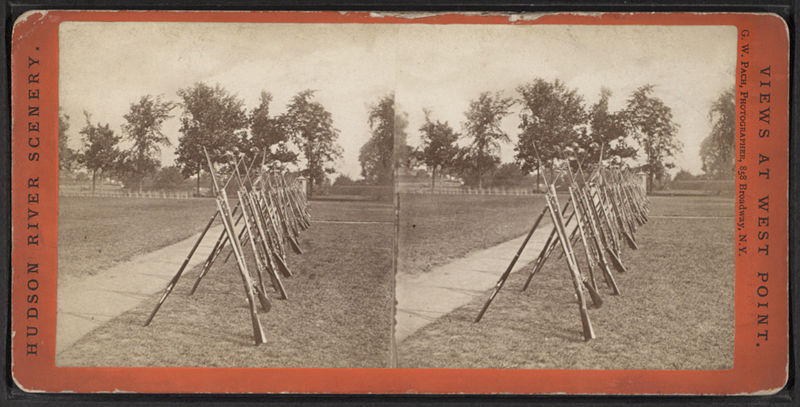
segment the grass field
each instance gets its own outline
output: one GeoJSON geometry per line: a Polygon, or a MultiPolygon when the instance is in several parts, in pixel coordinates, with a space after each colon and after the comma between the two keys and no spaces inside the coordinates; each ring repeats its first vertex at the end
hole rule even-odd
{"type": "MultiPolygon", "coordinates": [[[[460,307],[405,339],[398,345],[399,367],[623,369],[721,369],[731,367],[733,352],[733,200],[715,197],[651,197],[651,221],[636,234],[641,250],[625,249],[622,258],[630,272],[615,275],[623,296],[615,297],[603,286],[604,307],[589,310],[597,339],[587,343],[582,340],[580,320],[571,281],[563,259],[551,258],[526,293],[519,292],[529,268],[513,274],[480,324],[472,323],[484,298],[460,307]]],[[[324,201],[310,203],[314,224],[302,236],[303,255],[291,255],[289,263],[296,276],[284,280],[290,300],[273,300],[272,312],[259,314],[267,336],[266,345],[252,346],[252,330],[240,279],[234,262],[213,268],[193,297],[187,295],[198,269],[188,271],[149,328],[141,326],[160,294],[144,300],[139,306],[95,330],[58,355],[58,366],[381,367],[389,367],[391,341],[393,208],[389,203],[324,201]],[[346,221],[381,223],[351,224],[346,221]]],[[[102,271],[105,266],[163,247],[199,231],[215,209],[213,200],[148,200],[61,198],[59,232],[59,275],[86,276],[102,271]]],[[[422,195],[401,195],[398,273],[421,273],[474,251],[498,244],[525,233],[544,205],[542,197],[422,195]]]]}
{"type": "Polygon", "coordinates": [[[650,198],[652,209],[651,215],[656,216],[695,216],[718,217],[730,217],[734,216],[734,205],[733,196],[725,198],[721,197],[704,197],[700,196],[686,197],[668,197],[656,196],[650,198]]]}
{"type": "Polygon", "coordinates": [[[490,247],[523,234],[529,230],[544,205],[543,196],[497,196],[400,194],[400,220],[398,242],[398,273],[414,273],[425,272],[436,266],[465,255],[471,251],[490,247]]]}
{"type": "Polygon", "coordinates": [[[625,249],[622,258],[629,272],[615,274],[622,295],[614,297],[603,284],[601,291],[604,301],[602,308],[589,310],[597,338],[589,342],[583,341],[577,303],[564,259],[551,258],[535,277],[527,292],[520,291],[531,265],[512,275],[480,323],[472,323],[489,291],[483,297],[457,309],[411,335],[398,345],[398,367],[608,369],[723,369],[732,367],[734,340],[734,275],[732,199],[653,197],[651,219],[637,234],[640,251],[625,249]],[[675,216],[728,216],[728,218],[701,218],[689,219],[675,216]]]}
{"type": "MultiPolygon", "coordinates": [[[[390,358],[393,287],[392,260],[393,225],[389,223],[356,224],[326,223],[325,220],[391,222],[393,214],[392,206],[372,203],[311,202],[312,227],[303,233],[301,243],[305,253],[291,256],[288,261],[295,276],[282,279],[290,298],[281,301],[270,291],[273,307],[271,312],[259,314],[268,342],[256,348],[252,343],[252,329],[240,278],[234,261],[212,268],[195,294],[190,298],[187,293],[199,270],[195,269],[185,274],[150,326],[141,327],[161,293],[144,301],[136,308],[117,317],[89,334],[59,355],[58,366],[170,366],[275,367],[388,367],[390,358]]],[[[82,225],[89,230],[99,222],[82,225]]]]}
{"type": "Polygon", "coordinates": [[[81,277],[95,274],[119,261],[124,261],[134,256],[149,252],[184,239],[200,231],[216,209],[213,199],[165,200],[157,199],[92,198],[59,197],[58,256],[59,277],[81,277]]]}

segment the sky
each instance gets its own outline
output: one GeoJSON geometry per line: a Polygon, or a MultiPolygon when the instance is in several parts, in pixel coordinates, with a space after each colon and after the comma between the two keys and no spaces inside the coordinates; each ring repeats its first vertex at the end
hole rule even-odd
{"type": "MultiPolygon", "coordinates": [[[[339,142],[344,154],[335,164],[336,169],[352,177],[360,176],[359,149],[369,138],[368,107],[393,90],[395,70],[394,27],[367,25],[282,24],[234,23],[161,23],[153,22],[117,23],[67,22],[60,26],[60,107],[70,118],[71,147],[82,145],[78,132],[85,122],[83,111],[90,112],[93,122],[110,123],[112,129],[119,133],[131,103],[146,95],[162,95],[166,100],[179,101],[176,91],[202,81],[212,86],[218,84],[241,98],[248,109],[257,107],[262,89],[273,94],[270,114],[280,114],[294,95],[306,89],[317,90],[315,98],[331,112],[335,127],[340,130],[339,142]]],[[[172,142],[172,147],[163,148],[161,154],[162,165],[173,164],[178,141],[180,108],[176,108],[174,117],[165,122],[163,131],[172,142]]]]}
{"type": "MultiPolygon", "coordinates": [[[[559,79],[582,95],[588,107],[597,102],[602,86],[612,91],[609,107],[613,112],[624,108],[627,99],[634,90],[645,84],[655,85],[654,96],[661,98],[672,109],[675,121],[680,127],[676,136],[684,145],[683,151],[675,157],[676,166],[697,174],[703,172],[699,152],[701,140],[712,130],[708,115],[710,106],[723,90],[734,87],[736,58],[736,28],[731,26],[578,26],[560,25],[430,26],[416,25],[403,30],[398,41],[397,103],[409,114],[409,145],[419,145],[419,129],[425,120],[422,108],[430,109],[434,120],[448,121],[455,130],[460,131],[470,102],[485,91],[500,92],[507,97],[519,97],[516,88],[537,78],[548,80],[559,79]]],[[[519,132],[519,105],[501,123],[512,142],[500,146],[502,162],[513,162],[513,147],[519,132]]]]}
{"type": "MultiPolygon", "coordinates": [[[[409,114],[409,144],[418,145],[424,109],[430,109],[434,119],[448,122],[460,131],[468,104],[483,91],[502,92],[505,96],[516,97],[515,87],[538,78],[559,79],[582,94],[588,106],[596,101],[602,86],[612,90],[611,110],[621,109],[630,93],[644,84],[655,84],[655,94],[673,109],[674,119],[680,126],[677,136],[685,148],[675,159],[676,167],[700,173],[699,144],[711,129],[707,109],[723,90],[734,86],[737,30],[731,26],[629,26],[358,24],[172,23],[148,22],[114,23],[92,22],[64,22],[60,28],[60,107],[70,118],[71,147],[80,147],[79,129],[84,125],[83,110],[91,113],[93,122],[109,123],[118,133],[131,103],[148,94],[178,102],[176,91],[198,82],[221,86],[238,95],[249,109],[256,107],[261,90],[273,93],[272,114],[281,113],[292,96],[305,89],[317,89],[316,97],[332,114],[344,155],[334,164],[337,171],[354,178],[360,177],[359,148],[369,139],[368,108],[382,96],[395,91],[398,109],[409,114]]],[[[161,151],[162,165],[173,164],[179,133],[179,107],[162,129],[173,144],[161,151]]],[[[519,121],[517,107],[502,123],[512,142],[501,146],[502,161],[512,162],[519,121]]]]}

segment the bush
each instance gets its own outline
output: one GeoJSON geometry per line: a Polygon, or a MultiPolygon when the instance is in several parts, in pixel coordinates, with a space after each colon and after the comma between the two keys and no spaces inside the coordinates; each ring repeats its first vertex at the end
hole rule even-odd
{"type": "Polygon", "coordinates": [[[352,179],[347,176],[343,174],[340,174],[335,180],[333,184],[333,186],[349,186],[357,184],[352,180],[352,179]]]}
{"type": "Polygon", "coordinates": [[[682,169],[673,177],[673,181],[691,181],[696,179],[697,177],[685,170],[682,169]]]}
{"type": "Polygon", "coordinates": [[[175,166],[168,166],[160,169],[155,175],[152,186],[154,189],[167,190],[182,189],[185,179],[178,168],[175,166]]]}
{"type": "Polygon", "coordinates": [[[526,184],[530,184],[530,180],[526,179],[526,175],[515,163],[504,163],[497,168],[493,173],[490,182],[492,186],[502,187],[511,186],[518,186],[526,184]]]}

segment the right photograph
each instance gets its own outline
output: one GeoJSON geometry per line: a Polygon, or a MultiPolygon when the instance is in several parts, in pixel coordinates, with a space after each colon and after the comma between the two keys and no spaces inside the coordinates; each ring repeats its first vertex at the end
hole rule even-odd
{"type": "Polygon", "coordinates": [[[394,338],[397,368],[603,369],[671,369],[718,370],[734,368],[734,275],[736,92],[737,29],[732,26],[477,25],[407,25],[397,32],[395,99],[395,182],[398,208],[394,338]]]}

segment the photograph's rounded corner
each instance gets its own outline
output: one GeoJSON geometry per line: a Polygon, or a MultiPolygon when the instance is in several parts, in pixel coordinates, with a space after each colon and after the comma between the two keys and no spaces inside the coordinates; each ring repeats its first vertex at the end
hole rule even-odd
{"type": "Polygon", "coordinates": [[[20,366],[14,366],[13,360],[12,360],[10,372],[10,377],[14,387],[15,387],[21,391],[30,394],[37,394],[46,393],[46,391],[28,386],[24,385],[22,380],[19,376],[17,371],[20,366]]]}
{"type": "Polygon", "coordinates": [[[787,369],[786,373],[780,381],[778,381],[776,387],[772,387],[770,386],[764,389],[755,391],[745,395],[754,396],[764,396],[768,397],[775,396],[784,391],[787,390],[788,380],[789,374],[787,369]]]}
{"type": "Polygon", "coordinates": [[[759,16],[766,19],[772,19],[766,21],[773,21],[777,20],[779,22],[777,23],[770,22],[770,24],[780,24],[783,28],[786,35],[787,41],[789,38],[790,31],[788,23],[785,17],[781,16],[781,15],[774,12],[764,13],[759,16]]]}
{"type": "MultiPolygon", "coordinates": [[[[776,395],[781,392],[789,389],[787,388],[789,381],[790,372],[789,370],[791,366],[787,356],[786,364],[783,371],[783,375],[778,379],[775,387],[763,391],[763,394],[767,395],[772,396],[776,395]]],[[[787,353],[788,355],[788,348],[787,353]]]]}

